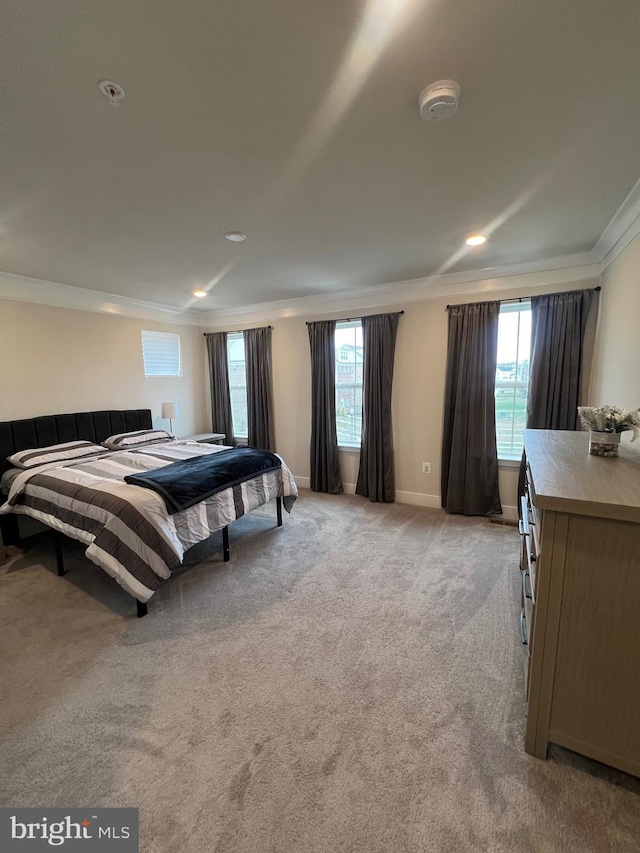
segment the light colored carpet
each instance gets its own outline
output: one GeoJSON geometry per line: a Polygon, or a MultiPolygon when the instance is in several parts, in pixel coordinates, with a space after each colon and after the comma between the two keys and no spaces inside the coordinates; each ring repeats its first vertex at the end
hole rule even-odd
{"type": "Polygon", "coordinates": [[[57,578],[48,535],[35,538],[25,554],[1,569],[2,764],[0,778],[2,804],[80,806],[139,806],[143,852],[314,853],[333,851],[372,853],[441,853],[468,851],[559,851],[575,853],[638,851],[640,844],[640,781],[557,748],[545,763],[523,752],[523,679],[517,622],[519,608],[518,537],[514,529],[402,505],[375,505],[354,496],[318,496],[304,491],[281,530],[275,529],[275,508],[261,510],[231,527],[232,562],[222,564],[218,538],[190,553],[189,565],[155,595],[146,618],[138,621],[132,601],[72,543],[67,550],[68,576],[57,578]]]}

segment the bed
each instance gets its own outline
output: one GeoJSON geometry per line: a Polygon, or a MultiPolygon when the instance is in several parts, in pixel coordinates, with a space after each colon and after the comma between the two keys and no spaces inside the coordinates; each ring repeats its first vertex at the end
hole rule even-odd
{"type": "Polygon", "coordinates": [[[50,461],[25,470],[12,469],[6,457],[29,448],[45,448],[64,442],[86,441],[98,444],[114,434],[152,429],[151,410],[104,411],[52,416],[0,423],[0,473],[4,492],[0,499],[0,525],[6,542],[17,542],[17,513],[30,516],[53,529],[59,575],[64,573],[60,536],[69,536],[86,544],[86,556],[112,576],[137,602],[138,616],[146,615],[147,603],[157,589],[181,563],[187,549],[222,529],[224,560],[229,560],[228,526],[233,520],[275,499],[278,527],[282,524],[282,504],[289,512],[297,495],[297,486],[286,464],[273,453],[275,467],[221,484],[214,493],[183,509],[170,508],[159,492],[124,481],[133,475],[133,481],[173,472],[191,471],[198,467],[215,465],[239,452],[220,446],[181,440],[105,452],[78,460],[50,461]]]}

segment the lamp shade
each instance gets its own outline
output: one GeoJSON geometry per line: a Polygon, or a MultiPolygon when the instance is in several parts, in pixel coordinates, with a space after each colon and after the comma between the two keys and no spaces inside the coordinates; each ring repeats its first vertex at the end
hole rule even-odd
{"type": "Polygon", "coordinates": [[[176,402],[166,402],[161,404],[162,408],[162,418],[171,420],[179,418],[179,404],[176,402]]]}

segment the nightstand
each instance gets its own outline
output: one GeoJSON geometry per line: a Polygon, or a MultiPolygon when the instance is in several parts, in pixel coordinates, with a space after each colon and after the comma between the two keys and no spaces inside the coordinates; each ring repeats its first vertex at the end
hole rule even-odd
{"type": "Polygon", "coordinates": [[[202,433],[200,434],[195,434],[181,437],[181,440],[192,440],[201,443],[222,444],[227,435],[219,433],[202,433]]]}

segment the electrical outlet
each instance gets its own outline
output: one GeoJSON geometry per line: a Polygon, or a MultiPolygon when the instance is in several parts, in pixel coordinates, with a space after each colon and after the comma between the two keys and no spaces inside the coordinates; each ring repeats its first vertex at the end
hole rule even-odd
{"type": "Polygon", "coordinates": [[[422,465],[422,473],[425,474],[430,474],[431,472],[431,463],[429,462],[423,462],[422,465]]]}

